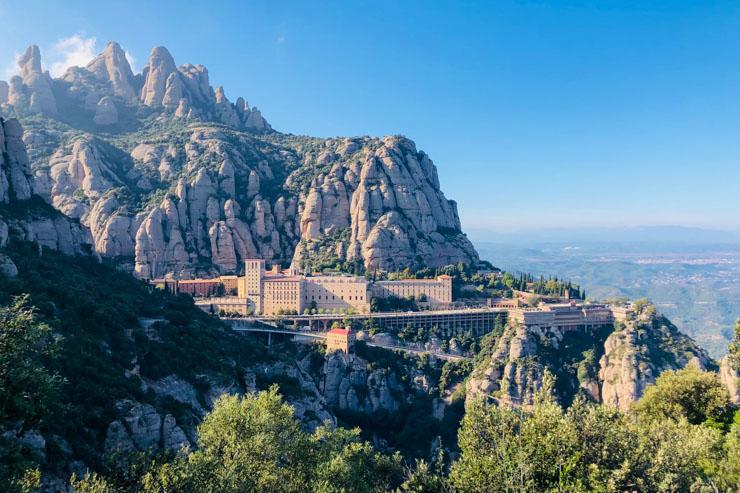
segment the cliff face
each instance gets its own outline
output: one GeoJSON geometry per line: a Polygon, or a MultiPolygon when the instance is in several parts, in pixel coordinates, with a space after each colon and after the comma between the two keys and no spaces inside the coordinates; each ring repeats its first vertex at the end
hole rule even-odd
{"type": "Polygon", "coordinates": [[[643,315],[637,321],[629,322],[623,327],[609,335],[604,345],[604,353],[599,362],[599,378],[602,402],[618,407],[624,411],[635,401],[642,396],[647,386],[652,385],[662,371],[680,369],[691,363],[704,370],[717,370],[717,364],[693,340],[682,334],[665,317],[654,315],[643,315]]]}
{"type": "Polygon", "coordinates": [[[5,246],[11,238],[36,242],[41,245],[69,254],[79,253],[88,242],[88,233],[77,223],[72,221],[45,204],[33,193],[34,181],[25,147],[22,139],[23,131],[18,119],[0,120],[0,247],[5,246]]]}
{"type": "Polygon", "coordinates": [[[331,265],[363,264],[367,268],[393,269],[414,264],[434,266],[478,260],[476,251],[461,230],[455,203],[444,197],[433,161],[405,137],[316,139],[275,133],[256,107],[250,107],[242,97],[230,103],[221,87],[212,89],[206,67],[188,64],[177,67],[167,48],[155,47],[141,74],[134,75],[119,44],[112,43],[85,68],[71,67],[59,80],[42,73],[38,47],[29,48],[21,67],[21,77],[10,82],[9,96],[0,99],[4,113],[16,114],[27,121],[26,142],[35,179],[34,190],[64,214],[81,222],[90,232],[95,250],[103,255],[130,259],[137,276],[192,275],[197,271],[236,272],[244,258],[256,256],[293,262],[301,268],[315,267],[316,258],[331,265]]]}
{"type": "Polygon", "coordinates": [[[724,356],[720,362],[720,379],[728,390],[731,399],[734,404],[740,405],[740,371],[732,367],[729,356],[724,356]]]}
{"type": "Polygon", "coordinates": [[[467,384],[467,396],[488,396],[498,402],[514,405],[532,405],[537,391],[542,387],[546,370],[555,376],[557,396],[567,403],[579,394],[598,402],[614,406],[624,410],[643,395],[645,390],[663,371],[679,369],[691,363],[702,369],[717,370],[717,364],[692,340],[678,331],[668,320],[649,309],[636,320],[602,330],[588,329],[573,331],[549,330],[537,331],[516,325],[508,325],[501,335],[489,342],[491,349],[475,369],[467,384]]]}
{"type": "Polygon", "coordinates": [[[327,356],[322,372],[322,378],[320,386],[327,403],[331,408],[367,414],[385,411],[392,413],[399,409],[404,397],[404,389],[394,372],[388,372],[382,369],[368,370],[368,362],[361,357],[355,356],[348,358],[341,353],[334,353],[327,356]]]}

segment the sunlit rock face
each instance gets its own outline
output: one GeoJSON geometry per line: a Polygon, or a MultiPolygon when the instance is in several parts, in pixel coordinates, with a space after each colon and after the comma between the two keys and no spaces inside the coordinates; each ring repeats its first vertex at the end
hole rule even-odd
{"type": "Polygon", "coordinates": [[[17,186],[18,194],[35,192],[65,215],[78,221],[89,231],[95,251],[106,256],[127,258],[138,277],[237,272],[244,259],[255,256],[293,264],[302,269],[311,268],[316,260],[382,269],[478,262],[477,252],[461,230],[456,204],[442,194],[435,164],[406,137],[317,139],[276,133],[255,106],[251,107],[241,96],[231,103],[223,87],[212,88],[206,67],[187,63],[179,66],[165,47],[155,47],[140,74],[134,74],[122,48],[114,41],[84,67],[70,67],[61,78],[53,79],[42,69],[40,50],[32,45],[20,60],[19,76],[0,84],[0,102],[2,113],[30,119],[24,137],[30,158],[22,174],[30,178],[17,186]]]}
{"type": "Polygon", "coordinates": [[[536,329],[513,323],[506,326],[502,334],[497,338],[491,355],[476,368],[467,383],[467,394],[470,399],[481,398],[512,406],[532,406],[538,393],[542,388],[548,371],[558,383],[555,388],[556,396],[566,404],[578,395],[594,401],[626,410],[643,395],[646,389],[663,371],[680,369],[692,364],[703,370],[716,370],[719,366],[693,340],[683,334],[666,318],[654,312],[632,321],[602,330],[586,329],[536,329]],[[569,355],[569,348],[577,338],[579,351],[569,355]],[[574,373],[567,368],[578,368],[574,373]],[[586,357],[583,348],[588,348],[586,357]]]}
{"type": "MultiPolygon", "coordinates": [[[[0,203],[4,208],[0,213],[0,247],[5,246],[11,238],[36,242],[41,246],[52,248],[68,254],[80,253],[89,242],[89,232],[77,222],[66,217],[51,207],[40,207],[38,203],[41,199],[34,195],[34,180],[25,146],[22,139],[23,131],[18,119],[0,120],[0,203]]],[[[13,273],[12,261],[3,270],[7,273],[13,273]]]]}

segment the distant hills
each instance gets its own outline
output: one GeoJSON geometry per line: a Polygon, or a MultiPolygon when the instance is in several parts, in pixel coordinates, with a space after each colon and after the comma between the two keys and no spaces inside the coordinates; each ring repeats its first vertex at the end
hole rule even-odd
{"type": "Polygon", "coordinates": [[[469,237],[476,243],[481,242],[500,242],[522,244],[529,242],[546,243],[550,242],[629,243],[675,243],[687,245],[714,243],[727,243],[740,245],[740,230],[729,230],[673,226],[634,226],[636,227],[592,228],[549,228],[527,229],[519,231],[503,232],[472,228],[467,229],[469,237]]]}
{"type": "Polygon", "coordinates": [[[614,297],[649,298],[683,331],[692,336],[716,358],[725,353],[734,321],[740,317],[740,232],[676,227],[641,227],[613,229],[559,229],[503,234],[472,231],[471,236],[482,257],[495,259],[498,266],[507,270],[530,272],[541,275],[554,275],[572,280],[585,288],[588,297],[598,299],[614,297]]]}

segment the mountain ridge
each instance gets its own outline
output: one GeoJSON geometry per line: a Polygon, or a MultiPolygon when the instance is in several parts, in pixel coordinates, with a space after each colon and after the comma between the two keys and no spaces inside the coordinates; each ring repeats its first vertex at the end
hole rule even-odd
{"type": "Polygon", "coordinates": [[[385,269],[479,262],[477,253],[461,229],[456,203],[443,195],[434,163],[411,140],[400,136],[321,139],[275,132],[259,111],[240,97],[232,104],[221,87],[212,88],[205,66],[188,64],[177,66],[167,48],[155,47],[141,73],[134,74],[119,44],[112,42],[84,68],[72,67],[56,80],[42,70],[40,50],[31,45],[20,61],[20,75],[11,79],[7,96],[0,90],[1,111],[21,118],[34,177],[34,190],[58,210],[89,228],[96,253],[125,260],[139,277],[148,278],[171,274],[187,278],[199,274],[238,272],[244,258],[259,257],[292,264],[303,270],[314,268],[309,258],[318,254],[327,261],[322,267],[385,269]]]}

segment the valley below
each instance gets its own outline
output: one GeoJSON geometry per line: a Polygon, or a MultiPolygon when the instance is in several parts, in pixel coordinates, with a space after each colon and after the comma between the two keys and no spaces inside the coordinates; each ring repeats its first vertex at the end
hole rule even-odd
{"type": "Polygon", "coordinates": [[[512,272],[529,272],[547,277],[552,275],[573,280],[585,289],[588,297],[596,300],[648,298],[684,332],[692,337],[716,358],[725,354],[735,320],[740,316],[740,242],[728,241],[720,243],[693,244],[679,241],[657,241],[599,242],[587,239],[571,241],[564,239],[549,241],[539,238],[523,242],[506,238],[495,241],[474,241],[482,258],[495,258],[498,266],[512,272]]]}

